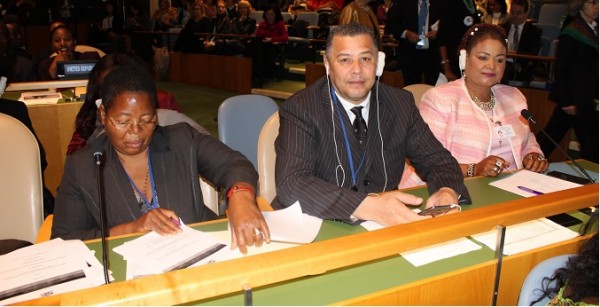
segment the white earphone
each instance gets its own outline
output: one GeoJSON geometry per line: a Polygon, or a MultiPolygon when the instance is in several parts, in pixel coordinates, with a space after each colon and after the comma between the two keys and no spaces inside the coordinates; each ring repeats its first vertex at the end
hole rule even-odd
{"type": "Polygon", "coordinates": [[[385,65],[385,58],[386,56],[384,52],[380,51],[378,53],[377,67],[376,70],[376,76],[380,78],[383,73],[385,65]]]}
{"type": "Polygon", "coordinates": [[[459,62],[458,60],[459,67],[462,73],[465,69],[466,65],[466,58],[467,56],[466,51],[465,49],[461,49],[459,53],[459,62]]]}

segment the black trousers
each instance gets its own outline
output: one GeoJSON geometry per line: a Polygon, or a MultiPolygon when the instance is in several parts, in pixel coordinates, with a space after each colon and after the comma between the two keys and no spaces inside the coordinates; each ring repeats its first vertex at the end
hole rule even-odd
{"type": "MultiPolygon", "coordinates": [[[[599,159],[599,112],[595,109],[595,105],[588,108],[578,109],[576,115],[569,115],[562,110],[562,107],[557,105],[554,110],[552,115],[548,123],[544,129],[556,142],[560,142],[569,129],[573,128],[580,145],[581,158],[593,162],[598,163],[599,159]]],[[[548,156],[554,151],[555,147],[549,139],[542,133],[538,133],[536,136],[538,142],[545,155],[548,156]]]]}

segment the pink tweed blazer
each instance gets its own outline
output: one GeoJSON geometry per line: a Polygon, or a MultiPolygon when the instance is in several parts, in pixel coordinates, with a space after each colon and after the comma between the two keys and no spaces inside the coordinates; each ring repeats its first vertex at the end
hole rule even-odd
{"type": "MultiPolygon", "coordinates": [[[[420,114],[443,146],[450,151],[460,164],[477,163],[490,155],[493,129],[494,125],[483,110],[478,107],[471,99],[466,88],[464,78],[457,80],[432,88],[423,95],[419,105],[420,114]]],[[[516,88],[500,84],[491,87],[496,99],[496,104],[494,110],[495,116],[494,120],[499,121],[504,125],[511,125],[516,135],[507,139],[518,169],[522,168],[522,160],[525,155],[531,152],[542,153],[533,133],[529,129],[528,122],[520,116],[521,109],[527,109],[527,102],[522,93],[516,88]]],[[[424,184],[416,174],[412,167],[407,167],[404,172],[399,187],[404,188],[424,184]]]]}

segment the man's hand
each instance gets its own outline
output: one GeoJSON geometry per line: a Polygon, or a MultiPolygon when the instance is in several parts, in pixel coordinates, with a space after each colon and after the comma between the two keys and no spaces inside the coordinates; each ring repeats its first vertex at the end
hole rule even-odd
{"type": "MultiPolygon", "coordinates": [[[[458,195],[452,188],[443,187],[429,197],[426,203],[426,209],[435,206],[445,206],[453,204],[458,204],[458,195]]],[[[458,209],[447,212],[449,213],[454,213],[458,212],[458,209]]]]}
{"type": "Polygon", "coordinates": [[[389,191],[381,194],[367,196],[356,209],[353,214],[354,217],[364,220],[371,220],[379,223],[385,226],[390,226],[428,218],[420,216],[406,206],[419,206],[424,200],[416,196],[398,191],[389,191]]]}

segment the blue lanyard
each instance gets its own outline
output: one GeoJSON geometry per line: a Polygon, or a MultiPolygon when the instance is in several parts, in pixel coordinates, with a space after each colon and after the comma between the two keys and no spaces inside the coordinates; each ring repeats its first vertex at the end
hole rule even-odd
{"type": "Polygon", "coordinates": [[[357,169],[355,169],[352,151],[351,151],[349,139],[347,134],[347,130],[340,111],[339,104],[341,104],[336,95],[335,90],[331,86],[331,96],[334,102],[338,116],[339,121],[341,125],[344,138],[347,156],[348,157],[351,174],[352,188],[356,190],[357,188],[357,177],[358,173],[364,164],[366,155],[366,145],[363,151],[361,160],[357,169]]]}
{"type": "Polygon", "coordinates": [[[160,208],[159,204],[156,190],[154,181],[153,170],[150,157],[150,152],[148,149],[148,167],[151,187],[152,197],[152,201],[150,202],[147,200],[145,194],[141,192],[131,178],[126,172],[129,182],[138,194],[143,202],[141,209],[142,213],[144,214],[153,209],[160,208]]]}

